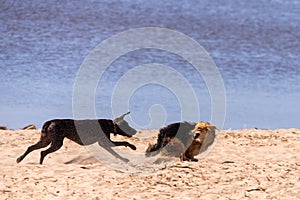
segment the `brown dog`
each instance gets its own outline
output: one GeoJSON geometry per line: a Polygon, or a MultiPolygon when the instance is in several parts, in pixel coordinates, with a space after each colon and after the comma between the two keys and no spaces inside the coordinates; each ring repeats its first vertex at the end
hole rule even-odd
{"type": "Polygon", "coordinates": [[[215,131],[216,127],[206,122],[193,123],[185,122],[180,122],[171,124],[161,129],[158,135],[157,144],[150,144],[146,151],[146,156],[154,156],[160,153],[165,156],[170,156],[179,157],[183,161],[198,161],[193,157],[204,151],[213,143],[216,136],[215,131]]]}
{"type": "Polygon", "coordinates": [[[215,130],[216,132],[216,127],[206,122],[199,122],[195,127],[193,131],[192,132],[194,133],[194,137],[190,145],[187,149],[179,158],[183,161],[187,160],[190,161],[199,161],[193,156],[195,156],[202,152],[206,151],[209,146],[212,145],[215,139],[216,135],[215,130]]]}

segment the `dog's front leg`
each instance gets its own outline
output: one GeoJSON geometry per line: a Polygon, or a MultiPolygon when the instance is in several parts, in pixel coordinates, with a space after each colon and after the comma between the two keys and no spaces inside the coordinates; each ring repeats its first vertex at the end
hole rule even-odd
{"type": "Polygon", "coordinates": [[[124,158],[118,154],[111,148],[113,145],[112,141],[110,141],[110,140],[106,138],[107,139],[103,139],[106,141],[100,140],[98,140],[99,147],[100,146],[102,147],[115,157],[123,161],[124,162],[129,162],[129,160],[125,158],[124,158]]]}
{"type": "Polygon", "coordinates": [[[136,150],[136,146],[129,143],[130,142],[116,141],[110,141],[116,146],[124,146],[129,147],[133,150],[136,150]]]}

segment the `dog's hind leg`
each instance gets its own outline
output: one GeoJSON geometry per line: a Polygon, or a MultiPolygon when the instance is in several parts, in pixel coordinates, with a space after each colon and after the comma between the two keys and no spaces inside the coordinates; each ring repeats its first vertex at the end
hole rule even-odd
{"type": "Polygon", "coordinates": [[[126,146],[127,148],[127,146],[131,148],[132,150],[136,150],[136,147],[128,142],[118,141],[120,142],[116,141],[110,141],[116,146],[126,146]]]}
{"type": "Polygon", "coordinates": [[[52,141],[51,146],[47,149],[46,150],[41,152],[40,163],[41,164],[42,164],[45,157],[47,155],[50,153],[52,153],[58,150],[62,147],[63,143],[63,138],[61,137],[57,137],[59,138],[53,138],[52,141]]]}
{"type": "Polygon", "coordinates": [[[19,157],[18,157],[16,162],[19,163],[31,152],[35,150],[47,147],[51,142],[51,140],[47,139],[41,137],[41,138],[36,144],[29,146],[24,154],[19,157]]]}

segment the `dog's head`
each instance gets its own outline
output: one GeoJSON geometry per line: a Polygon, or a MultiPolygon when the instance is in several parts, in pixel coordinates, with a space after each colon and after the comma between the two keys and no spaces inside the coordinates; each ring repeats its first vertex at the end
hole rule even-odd
{"type": "Polygon", "coordinates": [[[129,137],[131,137],[136,134],[137,131],[133,128],[129,126],[128,122],[125,121],[124,118],[126,115],[130,114],[130,112],[128,112],[124,114],[119,117],[117,117],[117,118],[113,120],[113,122],[115,126],[115,134],[114,132],[115,136],[117,134],[129,137]]]}
{"type": "Polygon", "coordinates": [[[193,131],[192,131],[194,134],[194,142],[201,144],[202,151],[205,151],[214,141],[216,137],[216,132],[217,128],[213,125],[209,123],[205,122],[199,122],[195,127],[193,131]]]}

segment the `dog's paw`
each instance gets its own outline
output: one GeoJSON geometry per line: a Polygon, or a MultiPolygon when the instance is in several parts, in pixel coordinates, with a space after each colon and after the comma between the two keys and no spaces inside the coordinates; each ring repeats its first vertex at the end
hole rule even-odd
{"type": "Polygon", "coordinates": [[[125,158],[120,158],[123,162],[128,163],[129,161],[129,159],[125,158]]]}
{"type": "Polygon", "coordinates": [[[20,156],[19,158],[17,158],[16,162],[19,163],[23,160],[22,159],[20,156]]]}
{"type": "Polygon", "coordinates": [[[136,150],[136,146],[135,146],[131,144],[131,145],[128,146],[133,150],[136,150]]]}

